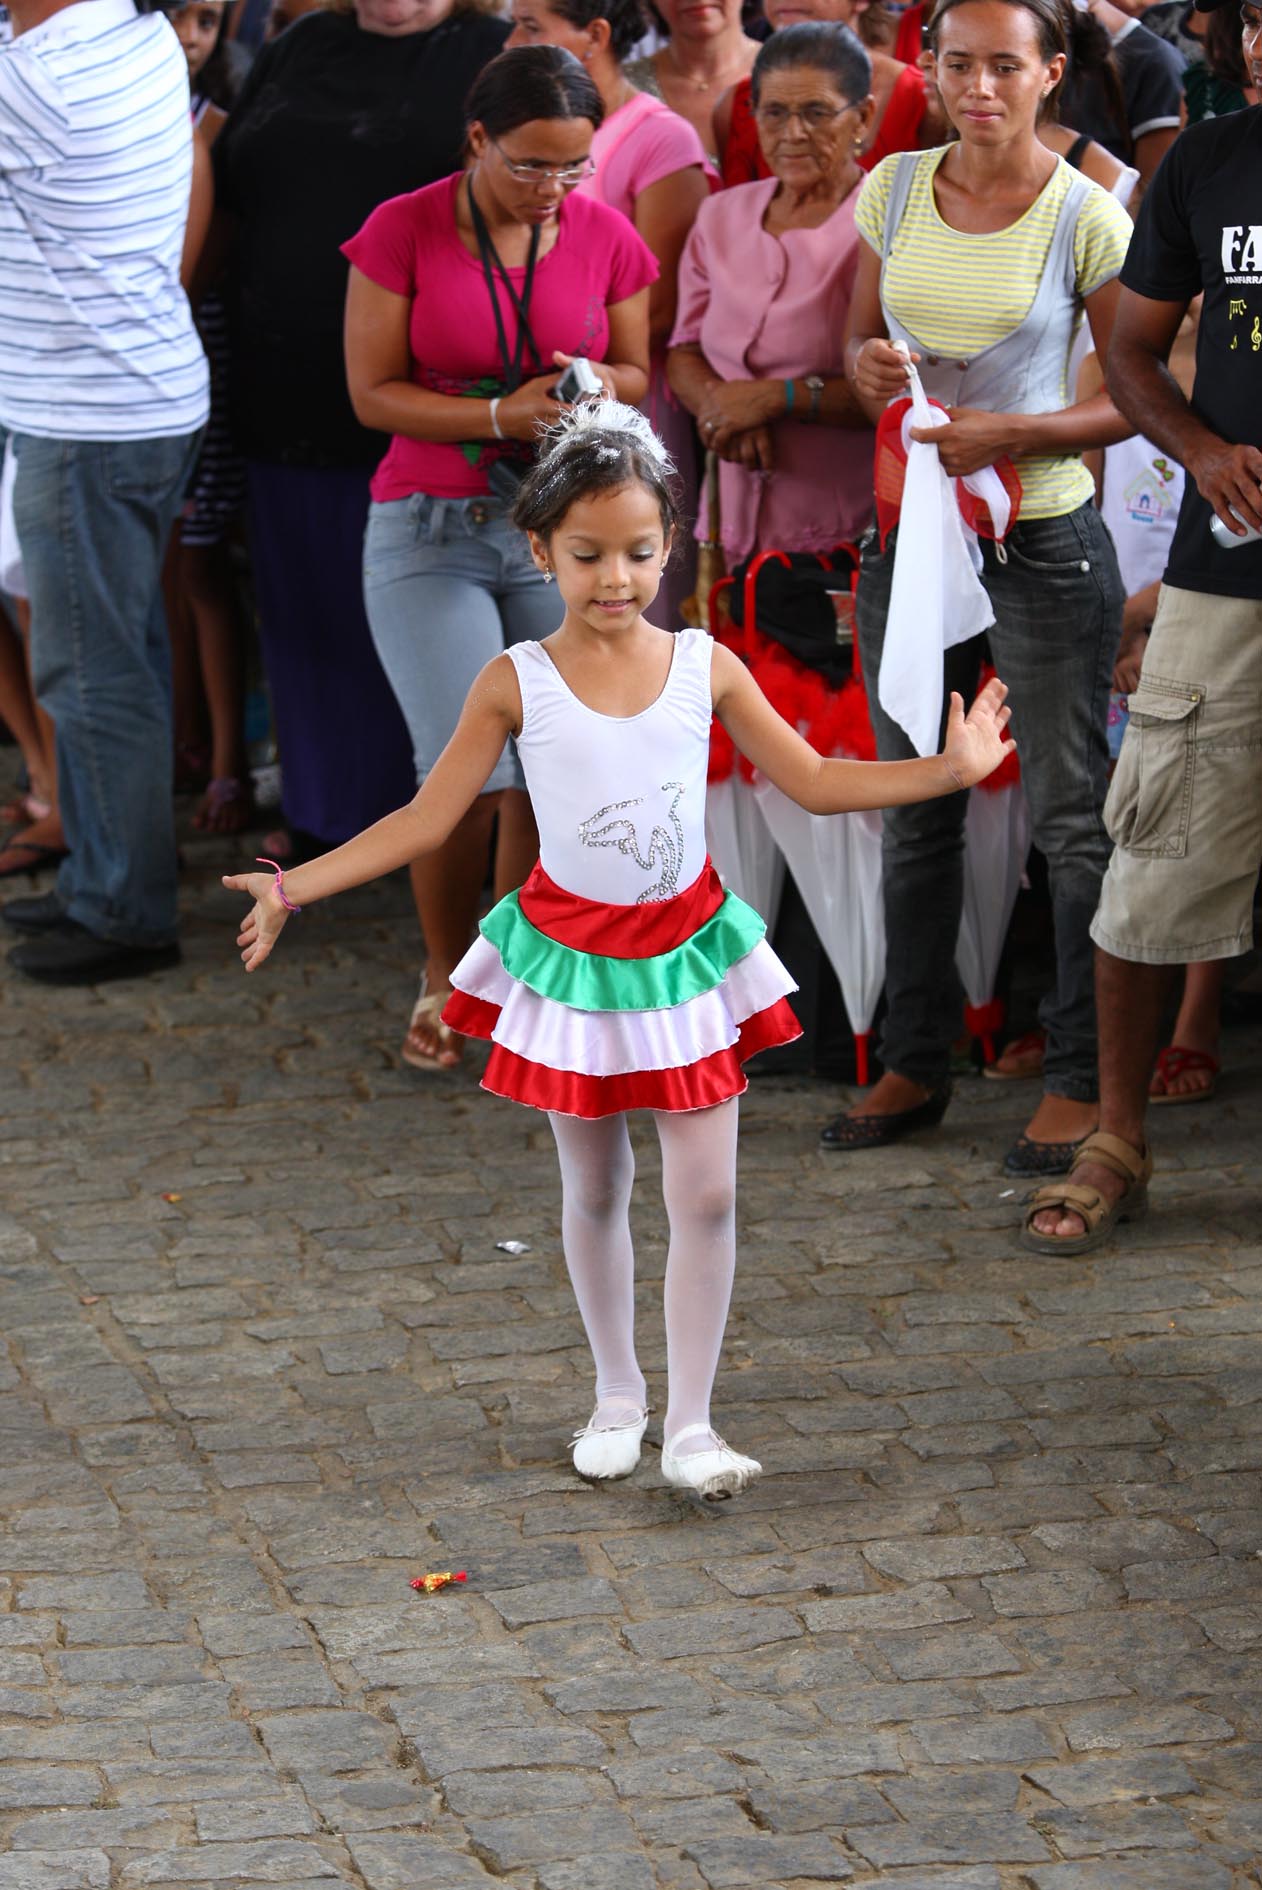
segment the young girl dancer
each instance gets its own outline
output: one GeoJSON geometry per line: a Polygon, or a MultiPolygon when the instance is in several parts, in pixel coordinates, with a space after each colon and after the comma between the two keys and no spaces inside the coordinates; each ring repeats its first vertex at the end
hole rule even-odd
{"type": "Polygon", "coordinates": [[[446,1019],[461,1031],[493,1042],[483,1087],[548,1112],[561,1162],[564,1252],[596,1367],[596,1410],[573,1444],[575,1468],[587,1478],[625,1477],[637,1465],[648,1412],[633,1340],[633,1256],[627,1215],[634,1168],[625,1112],[652,1109],[661,1145],[670,1239],[665,1284],[669,1390],[661,1461],[665,1481],[713,1500],[736,1494],[761,1468],[730,1448],[710,1428],[710,1401],[734,1274],[737,1105],[746,1057],[799,1034],[786,996],[796,987],[763,938],[764,921],[720,885],[704,849],[704,797],[712,713],[763,774],[810,811],[824,814],[950,794],[984,778],[1010,750],[1003,685],[992,681],[966,717],[955,696],[942,756],[885,764],[822,759],[769,705],[741,661],[698,630],[668,634],[645,620],[678,526],[666,452],[640,413],[609,400],[574,409],[553,431],[513,508],[541,571],[556,579],[567,614],[552,637],[511,647],[480,671],[453,737],[414,801],[328,854],[281,875],[242,873],[223,882],[255,900],[237,939],[247,971],[264,963],[292,910],[400,867],[442,842],[484,785],[508,736],[515,737],[541,832],[540,860],[523,887],[496,905],[455,974],[446,1019]]]}

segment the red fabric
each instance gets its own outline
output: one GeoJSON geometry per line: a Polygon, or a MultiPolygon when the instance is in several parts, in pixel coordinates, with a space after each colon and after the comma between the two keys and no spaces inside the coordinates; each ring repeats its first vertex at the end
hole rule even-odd
{"type": "MultiPolygon", "coordinates": [[[[678,1112],[713,1106],[742,1093],[748,1087],[742,1063],[762,1051],[795,1040],[802,1030],[786,998],[742,1023],[736,1045],[690,1065],[668,1070],[646,1070],[605,1077],[555,1070],[523,1058],[497,1044],[493,1048],[480,1086],[493,1093],[538,1109],[592,1119],[641,1108],[678,1112]]],[[[460,994],[455,992],[443,1015],[455,1025],[450,1013],[460,994]]]]}
{"type": "Polygon", "coordinates": [[[892,55],[906,64],[911,65],[919,58],[922,48],[925,9],[923,3],[904,9],[900,20],[898,33],[892,55]]]}
{"type": "MultiPolygon", "coordinates": [[[[917,148],[919,132],[926,111],[926,89],[923,75],[915,65],[906,64],[895,82],[869,148],[857,160],[865,174],[886,156],[917,148]]],[[[753,112],[750,81],[747,76],[734,87],[730,128],[722,163],[722,180],[725,187],[768,178],[773,174],[763,155],[753,112]]]]}
{"type": "Polygon", "coordinates": [[[926,109],[926,87],[923,73],[913,63],[904,63],[885,106],[872,143],[858,161],[866,173],[887,156],[916,149],[926,109]]]}
{"type": "Polygon", "coordinates": [[[490,1040],[500,1015],[500,1007],[487,1001],[454,988],[443,1008],[441,1015],[442,1022],[462,1035],[490,1040]]]}
{"type": "Polygon", "coordinates": [[[597,955],[628,959],[655,957],[676,949],[705,924],[723,903],[724,889],[709,858],[693,884],[671,899],[626,906],[603,904],[571,893],[554,883],[538,861],[519,893],[520,908],[527,920],[549,939],[568,948],[597,955]]]}
{"type": "MultiPolygon", "coordinates": [[[[903,422],[912,405],[908,397],[888,405],[878,421],[874,465],[874,484],[881,548],[883,552],[889,535],[900,516],[906,474],[907,452],[902,439],[903,422]]],[[[988,506],[958,479],[954,483],[957,505],[966,524],[979,536],[995,541],[996,534],[988,506]]],[[[1005,539],[1019,519],[1023,491],[1020,478],[1010,457],[1003,456],[992,464],[1007,492],[1011,509],[1005,539]]],[[[947,421],[950,413],[935,399],[929,403],[947,421]]]]}
{"type": "MultiPolygon", "coordinates": [[[[1019,783],[1021,778],[1019,752],[1015,751],[1006,757],[992,773],[977,785],[986,792],[997,792],[1019,783]]],[[[978,687],[979,691],[997,674],[993,666],[984,665],[979,674],[978,687]]]]}

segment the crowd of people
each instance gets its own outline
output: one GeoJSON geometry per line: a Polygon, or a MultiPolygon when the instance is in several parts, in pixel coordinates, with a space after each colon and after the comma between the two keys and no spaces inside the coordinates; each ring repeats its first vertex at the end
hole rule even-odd
{"type": "MultiPolygon", "coordinates": [[[[978,544],[994,627],[946,652],[945,686],[972,701],[986,660],[1007,683],[1034,843],[1047,861],[1055,965],[1036,1033],[1007,1046],[996,1073],[1040,1076],[1043,1094],[1004,1166],[1039,1183],[1025,1237],[1047,1251],[1082,1250],[1144,1197],[1146,1100],[1202,1097],[1213,1088],[1221,961],[1249,948],[1262,833],[1257,636],[1261,589],[1262,469],[1262,227],[1249,220],[1262,169],[1262,7],[1168,0],[1143,10],[1094,0],[939,0],[935,9],[846,0],[707,1],[348,0],[265,10],[242,0],[10,0],[10,35],[0,47],[0,589],[0,713],[24,759],[0,878],[58,868],[55,885],[5,905],[17,972],[64,985],[147,974],[179,957],[173,789],[192,788],[201,829],[262,832],[244,731],[246,672],[261,662],[281,771],[283,823],[262,849],[286,865],[340,845],[399,806],[433,771],[487,662],[556,631],[566,607],[513,517],[545,429],[595,394],[638,406],[669,451],[685,521],[653,609],[661,627],[705,626],[706,553],[738,572],[767,549],[801,557],[859,546],[854,648],[882,761],[917,752],[879,693],[899,529],[875,530],[874,438],[912,363],[949,417],[929,435],[951,480],[1002,465],[1020,496],[1015,524],[978,544]],[[1173,1043],[1157,1055],[1172,966],[1190,967],[1173,1043]],[[1129,725],[1111,788],[1109,722],[1127,698],[1129,725]]],[[[833,1151],[878,1146],[940,1121],[950,1102],[966,795],[891,807],[883,817],[887,1013],[879,1082],[822,1136],[833,1151]]],[[[445,1011],[489,884],[500,899],[527,881],[540,840],[516,745],[510,741],[440,844],[410,866],[423,968],[400,1053],[416,1069],[455,1069],[463,1050],[445,1011]]]]}

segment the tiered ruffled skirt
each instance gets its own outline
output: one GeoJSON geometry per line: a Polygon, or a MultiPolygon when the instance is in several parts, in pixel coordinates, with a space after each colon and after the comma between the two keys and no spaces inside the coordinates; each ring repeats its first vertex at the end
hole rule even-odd
{"type": "Polygon", "coordinates": [[[564,891],[537,865],[524,886],[497,904],[480,925],[480,936],[455,970],[443,1020],[462,1034],[488,1039],[493,1047],[481,1084],[488,1091],[540,1109],[589,1119],[641,1108],[679,1112],[712,1106],[744,1091],[748,1083],[742,1066],[752,1055],[801,1035],[787,997],[797,986],[765,940],[763,919],[722,886],[709,860],[696,882],[676,898],[630,906],[601,904],[564,891]]]}

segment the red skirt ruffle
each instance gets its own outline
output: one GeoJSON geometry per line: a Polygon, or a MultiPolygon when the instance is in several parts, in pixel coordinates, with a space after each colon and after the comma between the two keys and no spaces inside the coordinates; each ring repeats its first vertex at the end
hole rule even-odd
{"type": "MultiPolygon", "coordinates": [[[[763,1051],[794,1040],[801,1035],[801,1027],[786,998],[742,1022],[737,1041],[729,1048],[680,1068],[635,1071],[609,1076],[592,1076],[532,1062],[494,1043],[481,1086],[495,1094],[541,1110],[592,1119],[640,1108],[680,1112],[710,1107],[743,1093],[749,1084],[742,1063],[763,1051]]],[[[492,1040],[500,1007],[456,990],[444,1008],[444,1020],[461,1033],[492,1040]]]]}

